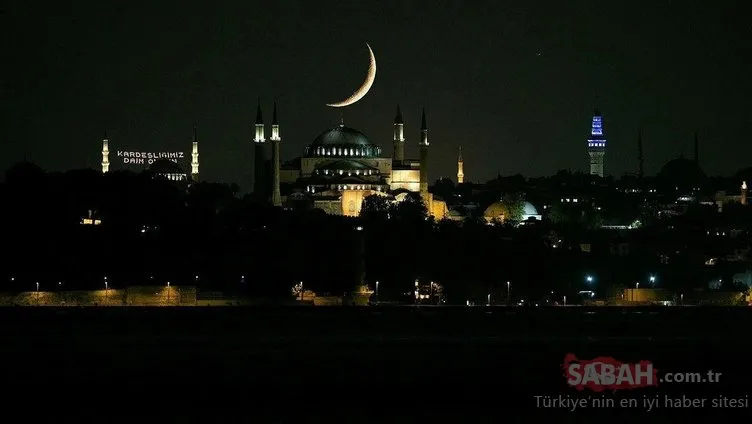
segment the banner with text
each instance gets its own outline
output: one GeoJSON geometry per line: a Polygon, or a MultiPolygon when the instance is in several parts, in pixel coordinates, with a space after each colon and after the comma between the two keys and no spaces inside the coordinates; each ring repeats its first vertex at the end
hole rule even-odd
{"type": "Polygon", "coordinates": [[[155,152],[133,151],[125,151],[117,150],[116,155],[118,161],[122,160],[122,163],[126,165],[150,165],[159,160],[168,160],[177,163],[187,158],[184,152],[179,151],[155,152]]]}

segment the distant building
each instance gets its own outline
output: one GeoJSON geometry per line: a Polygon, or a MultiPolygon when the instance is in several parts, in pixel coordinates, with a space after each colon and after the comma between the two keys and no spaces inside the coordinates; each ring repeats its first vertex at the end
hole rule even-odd
{"type": "Polygon", "coordinates": [[[588,152],[590,160],[590,174],[602,177],[604,176],[604,160],[606,148],[606,139],[603,132],[602,114],[596,108],[592,119],[591,130],[591,134],[587,141],[588,145],[588,152]]]}
{"type": "MultiPolygon", "coordinates": [[[[500,201],[498,201],[486,208],[483,215],[487,223],[498,222],[506,222],[510,220],[510,213],[507,206],[500,201]]],[[[519,222],[523,223],[531,221],[540,221],[542,217],[538,212],[535,206],[529,202],[524,202],[519,222]]]]}
{"type": "Polygon", "coordinates": [[[91,210],[89,210],[87,216],[81,219],[80,225],[101,225],[102,221],[99,219],[95,217],[95,211],[91,210]]]}
{"type": "MultiPolygon", "coordinates": [[[[116,150],[116,156],[123,164],[142,165],[146,166],[146,169],[155,174],[163,177],[171,181],[182,181],[188,183],[198,181],[199,175],[199,146],[196,127],[194,126],[193,131],[193,135],[190,166],[191,168],[190,174],[186,173],[177,163],[188,156],[183,152],[152,152],[128,151],[116,150]]],[[[111,172],[110,151],[110,146],[106,131],[102,143],[102,149],[101,172],[104,174],[111,172]]]]}
{"type": "Polygon", "coordinates": [[[458,166],[457,177],[457,183],[459,184],[463,184],[464,182],[464,164],[462,154],[462,149],[460,145],[459,149],[458,160],[457,168],[458,166]]]}

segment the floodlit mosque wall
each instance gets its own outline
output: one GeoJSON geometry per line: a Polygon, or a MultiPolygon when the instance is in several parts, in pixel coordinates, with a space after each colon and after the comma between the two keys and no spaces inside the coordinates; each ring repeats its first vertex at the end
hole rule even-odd
{"type": "Polygon", "coordinates": [[[368,196],[373,194],[384,195],[384,193],[370,190],[347,190],[342,193],[341,207],[342,209],[341,214],[346,216],[353,217],[359,216],[362,206],[363,200],[368,196]]]}
{"type": "Polygon", "coordinates": [[[412,192],[418,192],[420,188],[420,173],[419,169],[414,170],[393,170],[390,185],[392,190],[406,189],[412,192]]]}

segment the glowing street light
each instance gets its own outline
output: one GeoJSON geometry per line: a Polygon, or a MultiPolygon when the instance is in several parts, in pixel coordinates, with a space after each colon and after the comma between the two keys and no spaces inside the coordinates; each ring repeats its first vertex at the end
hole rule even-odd
{"type": "Polygon", "coordinates": [[[375,284],[375,288],[376,296],[378,296],[379,288],[379,281],[376,281],[375,284]]]}
{"type": "Polygon", "coordinates": [[[641,283],[637,282],[636,283],[636,289],[639,289],[639,284],[641,283]]]}
{"type": "Polygon", "coordinates": [[[487,296],[487,305],[490,306],[491,304],[491,296],[490,292],[487,296]]]}
{"type": "Polygon", "coordinates": [[[300,297],[301,303],[304,299],[304,290],[303,281],[300,281],[300,297]]]}
{"type": "Polygon", "coordinates": [[[586,277],[586,281],[589,283],[592,283],[594,279],[591,275],[587,275],[586,277]]]}
{"type": "Polygon", "coordinates": [[[656,276],[654,275],[650,275],[649,279],[650,283],[655,283],[656,279],[656,276]]]}
{"type": "Polygon", "coordinates": [[[39,289],[40,287],[39,282],[36,282],[36,293],[37,307],[39,304],[39,289]]]}
{"type": "Polygon", "coordinates": [[[511,300],[511,296],[510,281],[508,281],[506,282],[507,288],[507,297],[508,301],[511,300]]]}

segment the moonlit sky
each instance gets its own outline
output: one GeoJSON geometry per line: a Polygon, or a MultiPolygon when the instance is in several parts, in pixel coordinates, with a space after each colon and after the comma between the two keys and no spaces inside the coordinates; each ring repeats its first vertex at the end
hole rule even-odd
{"type": "Polygon", "coordinates": [[[367,41],[374,50],[378,68],[375,83],[366,97],[344,111],[345,124],[362,131],[391,155],[392,123],[397,103],[402,106],[407,140],[406,156],[416,157],[421,107],[426,107],[431,147],[430,179],[456,175],[457,148],[462,144],[466,179],[476,181],[517,173],[530,176],[549,175],[560,169],[587,170],[586,142],[593,108],[603,111],[607,146],[606,173],[618,175],[636,170],[637,132],[643,130],[646,174],[655,174],[662,164],[682,153],[691,157],[693,133],[699,132],[701,165],[708,174],[730,174],[751,164],[752,144],[748,140],[750,126],[751,24],[738,2],[657,1],[360,1],[345,2],[277,0],[261,2],[149,5],[144,2],[87,2],[49,8],[30,1],[0,6],[2,41],[2,170],[25,158],[51,171],[99,166],[102,133],[107,129],[112,149],[189,151],[193,124],[199,128],[202,179],[239,183],[244,190],[250,189],[253,175],[252,130],[257,98],[261,99],[267,124],[271,121],[271,102],[278,101],[284,160],[298,155],[320,132],[338,123],[341,111],[324,105],[347,98],[362,82],[368,69],[367,41]]]}

